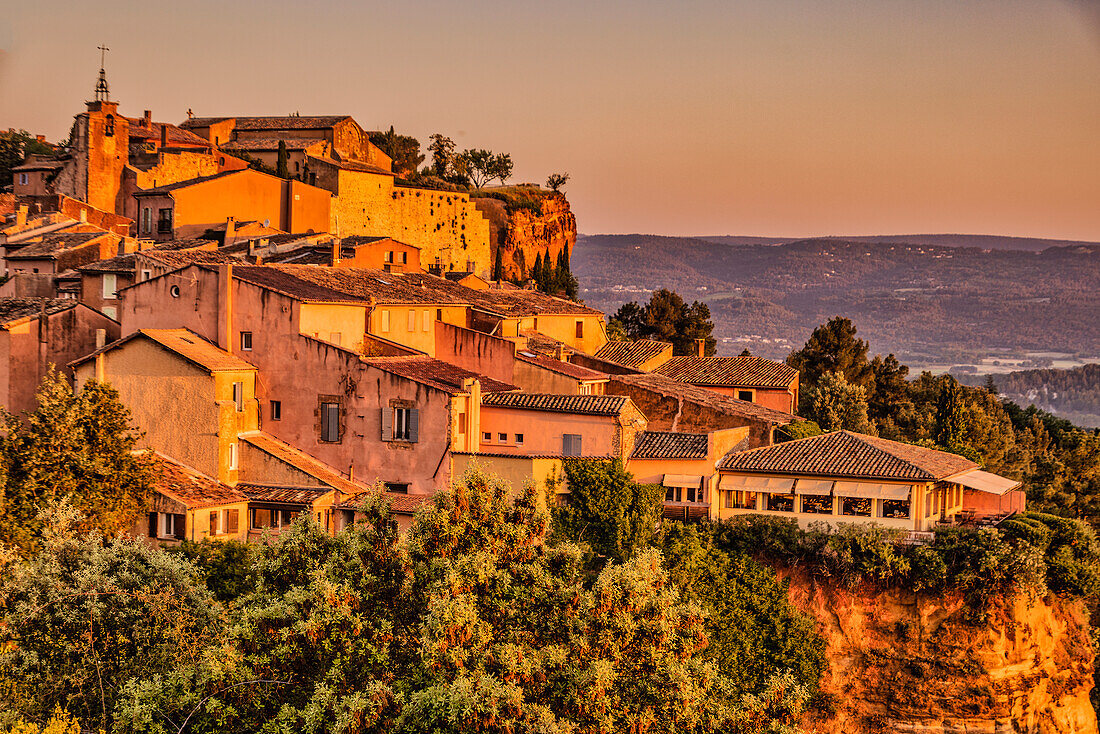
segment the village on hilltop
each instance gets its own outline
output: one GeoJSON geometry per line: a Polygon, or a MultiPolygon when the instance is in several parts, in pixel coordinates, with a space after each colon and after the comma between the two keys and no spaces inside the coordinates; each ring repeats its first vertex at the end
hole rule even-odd
{"type": "Polygon", "coordinates": [[[91,378],[114,386],[164,468],[150,506],[133,533],[159,543],[210,538],[257,539],[307,513],[332,534],[353,523],[364,496],[381,484],[404,528],[419,505],[477,463],[519,488],[530,481],[568,503],[561,462],[572,458],[619,459],[639,482],[664,485],[666,518],[720,520],[749,513],[835,523],[875,523],[922,537],[940,523],[981,521],[1024,509],[1020,486],[954,454],[843,431],[783,442],[782,428],[798,422],[799,373],[784,363],[753,357],[706,357],[701,341],[693,354],[675,354],[669,342],[609,340],[605,314],[582,304],[504,280],[495,270],[491,222],[468,193],[416,187],[396,178],[391,160],[350,116],[191,117],[177,125],[121,114],[102,77],[94,98],[76,118],[68,148],[29,157],[13,170],[12,193],[0,195],[0,252],[6,273],[0,289],[0,403],[15,413],[33,410],[35,389],[54,364],[78,387],[91,378]],[[257,170],[254,163],[287,166],[287,179],[257,170]]]}

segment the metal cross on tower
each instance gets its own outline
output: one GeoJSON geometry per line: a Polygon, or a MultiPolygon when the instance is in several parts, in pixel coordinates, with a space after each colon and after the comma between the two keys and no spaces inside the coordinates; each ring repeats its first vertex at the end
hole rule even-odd
{"type": "Polygon", "coordinates": [[[109,101],[109,90],[105,72],[105,53],[111,49],[102,44],[98,48],[101,52],[101,67],[99,71],[99,77],[95,87],[95,99],[98,101],[109,101]]]}

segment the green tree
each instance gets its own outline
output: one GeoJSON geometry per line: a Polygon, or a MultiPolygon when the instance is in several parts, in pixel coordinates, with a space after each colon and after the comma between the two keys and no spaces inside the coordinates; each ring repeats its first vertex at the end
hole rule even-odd
{"type": "Polygon", "coordinates": [[[495,157],[494,152],[484,149],[469,149],[460,154],[467,160],[469,167],[468,175],[475,189],[480,189],[495,177],[494,163],[495,157]]]}
{"type": "Polygon", "coordinates": [[[571,175],[568,173],[558,174],[560,173],[554,173],[549,175],[546,183],[548,188],[553,191],[556,192],[560,191],[569,180],[571,175]]]}
{"type": "Polygon", "coordinates": [[[787,363],[800,372],[801,385],[812,387],[827,373],[840,373],[848,384],[866,388],[873,378],[871,367],[867,359],[868,343],[856,337],[857,330],[848,318],[836,317],[816,328],[803,348],[788,356],[787,363]]]}
{"type": "Polygon", "coordinates": [[[544,286],[542,280],[543,270],[542,255],[541,252],[536,254],[536,259],[531,271],[530,276],[539,290],[543,290],[544,286]]]}
{"type": "Polygon", "coordinates": [[[276,169],[276,174],[279,178],[290,179],[288,151],[285,140],[279,140],[276,169]]]}
{"type": "Polygon", "coordinates": [[[3,445],[6,470],[3,504],[4,512],[0,514],[0,541],[26,549],[33,545],[40,529],[39,509],[67,497],[85,517],[86,527],[95,527],[110,537],[130,529],[144,511],[146,499],[158,473],[152,453],[135,451],[141,433],[131,424],[129,411],[122,405],[114,388],[90,379],[76,396],[63,376],[51,367],[37,393],[38,408],[23,419],[6,416],[6,434],[3,445]]]}
{"type": "Polygon", "coordinates": [[[563,468],[570,490],[569,503],[554,510],[555,535],[589,545],[596,554],[620,561],[630,558],[652,542],[663,508],[664,488],[659,485],[640,484],[624,469],[621,460],[565,459],[563,468]]]}
{"type": "Polygon", "coordinates": [[[935,443],[941,446],[950,448],[960,446],[964,444],[969,425],[968,417],[963,404],[963,388],[953,377],[946,377],[941,383],[936,403],[935,420],[932,437],[935,443]]]}
{"type": "Polygon", "coordinates": [[[455,145],[453,140],[439,133],[430,135],[430,143],[427,148],[432,157],[432,168],[435,175],[445,179],[453,174],[457,156],[455,145]]]}
{"type": "Polygon", "coordinates": [[[127,681],[163,675],[178,666],[194,664],[221,639],[223,628],[219,605],[211,598],[195,568],[183,559],[130,539],[107,540],[97,532],[80,533],[80,515],[67,502],[46,507],[39,518],[42,534],[41,551],[22,559],[7,551],[0,559],[0,710],[42,722],[59,706],[79,720],[84,730],[111,730],[116,701],[127,681]]]}
{"type": "Polygon", "coordinates": [[[0,186],[6,186],[12,183],[12,169],[25,161],[28,156],[34,154],[52,156],[57,153],[51,146],[38,142],[36,138],[25,130],[13,130],[9,130],[0,132],[0,186]]]}
{"type": "Polygon", "coordinates": [[[506,185],[508,179],[512,176],[514,165],[510,155],[501,153],[495,156],[490,170],[493,175],[493,179],[499,180],[502,186],[506,185]]]}
{"type": "Polygon", "coordinates": [[[497,246],[494,255],[494,261],[492,277],[493,281],[502,281],[504,276],[502,247],[497,246]]]}
{"type": "Polygon", "coordinates": [[[874,434],[874,429],[868,419],[868,406],[864,388],[856,385],[849,384],[840,372],[827,373],[818,380],[816,385],[805,390],[807,407],[804,417],[814,422],[825,432],[846,430],[867,434],[874,434]]]}
{"type": "Polygon", "coordinates": [[[913,425],[915,407],[911,398],[908,379],[909,368],[901,364],[892,353],[884,358],[877,354],[870,364],[872,377],[867,386],[868,416],[876,426],[880,435],[892,439],[902,437],[903,431],[913,425]]]}
{"type": "Polygon", "coordinates": [[[709,307],[704,303],[696,301],[689,305],[676,293],[667,289],[661,289],[653,292],[649,302],[644,307],[632,302],[621,306],[614,317],[631,339],[651,339],[673,343],[674,355],[695,355],[697,340],[704,340],[704,355],[711,356],[716,350],[716,340],[712,337],[713,324],[709,307]]]}
{"type": "Polygon", "coordinates": [[[415,177],[425,157],[421,152],[419,140],[412,136],[397,134],[392,125],[386,132],[374,131],[369,134],[369,140],[392,160],[392,170],[399,176],[406,178],[415,177]]]}

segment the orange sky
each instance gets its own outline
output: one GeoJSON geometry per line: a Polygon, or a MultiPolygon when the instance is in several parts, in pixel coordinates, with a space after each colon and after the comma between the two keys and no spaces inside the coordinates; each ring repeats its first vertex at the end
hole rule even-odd
{"type": "Polygon", "coordinates": [[[541,181],[552,171],[570,171],[569,194],[582,232],[787,235],[933,232],[989,233],[1100,240],[1100,0],[635,0],[338,2],[69,2],[36,0],[4,12],[0,32],[0,127],[19,127],[60,139],[95,83],[100,42],[109,44],[108,70],[113,96],[131,116],[151,107],[157,119],[182,120],[189,106],[197,115],[350,113],[368,129],[390,125],[425,139],[436,130],[452,135],[461,147],[487,147],[512,153],[518,181],[541,181]]]}

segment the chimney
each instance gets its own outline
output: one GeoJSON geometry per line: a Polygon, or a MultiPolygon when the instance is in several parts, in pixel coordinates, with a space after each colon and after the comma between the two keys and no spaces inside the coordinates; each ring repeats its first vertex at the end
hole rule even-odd
{"type": "Polygon", "coordinates": [[[167,124],[162,124],[160,130],[160,147],[163,148],[167,146],[167,134],[168,130],[167,128],[167,124]]]}
{"type": "Polygon", "coordinates": [[[696,349],[696,356],[700,358],[705,357],[706,343],[706,339],[695,339],[696,349]]]}
{"type": "Polygon", "coordinates": [[[39,143],[46,143],[46,139],[45,135],[44,135],[38,134],[40,135],[36,135],[36,141],[39,143]]]}
{"type": "Polygon", "coordinates": [[[28,210],[28,205],[20,205],[17,210],[15,223],[17,227],[25,226],[27,222],[28,210]]]}
{"type": "Polygon", "coordinates": [[[219,266],[219,318],[220,322],[219,347],[230,353],[234,353],[233,344],[233,267],[232,263],[225,263],[219,266]]]}
{"type": "Polygon", "coordinates": [[[152,125],[151,114],[151,110],[144,110],[144,114],[142,123],[142,127],[147,129],[151,129],[152,125]]]}
{"type": "Polygon", "coordinates": [[[332,241],[332,251],[331,253],[332,267],[338,267],[340,262],[341,250],[341,240],[334,237],[332,241]]]}
{"type": "Polygon", "coordinates": [[[235,222],[233,217],[228,217],[227,219],[225,236],[223,240],[223,246],[227,246],[233,243],[236,237],[235,226],[235,222]]]}

